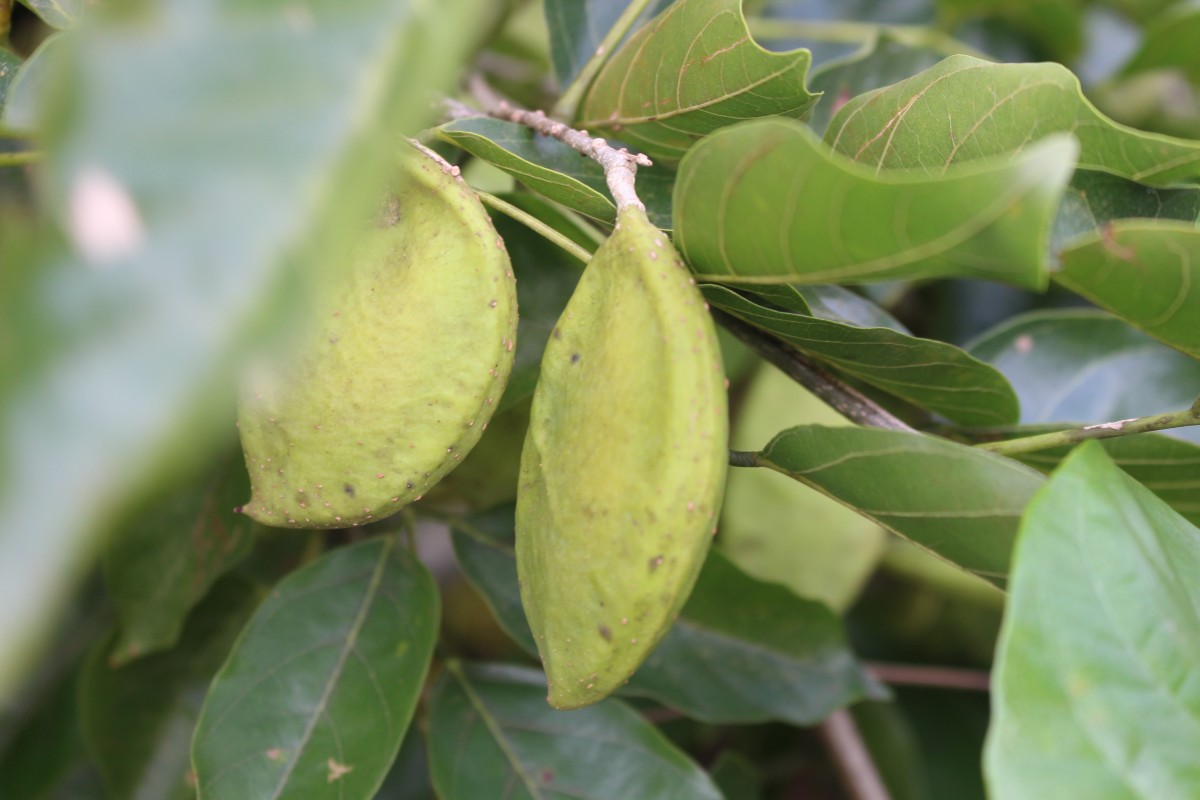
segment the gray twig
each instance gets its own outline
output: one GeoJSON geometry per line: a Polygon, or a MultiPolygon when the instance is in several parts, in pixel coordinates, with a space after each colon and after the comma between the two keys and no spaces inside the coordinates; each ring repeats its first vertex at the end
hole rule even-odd
{"type": "Polygon", "coordinates": [[[914,429],[797,351],[747,323],[715,307],[712,311],[715,320],[762,358],[775,366],[851,421],[861,425],[886,429],[914,432],[914,429]]]}

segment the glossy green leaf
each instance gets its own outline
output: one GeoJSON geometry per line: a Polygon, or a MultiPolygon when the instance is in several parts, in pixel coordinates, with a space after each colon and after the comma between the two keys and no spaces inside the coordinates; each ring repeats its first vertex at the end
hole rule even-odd
{"type": "Polygon", "coordinates": [[[1051,241],[1052,251],[1061,251],[1068,240],[1077,235],[1100,231],[1113,221],[1128,218],[1162,219],[1195,222],[1200,218],[1200,186],[1174,189],[1156,189],[1132,182],[1106,173],[1088,170],[1077,170],[1073,176],[1056,216],[1051,241]]]}
{"type": "MultiPolygon", "coordinates": [[[[691,717],[717,723],[735,723],[775,719],[811,726],[837,707],[880,694],[879,687],[863,672],[846,645],[838,619],[824,605],[797,597],[781,587],[754,581],[716,551],[710,553],[692,594],[671,630],[631,679],[622,693],[651,697],[691,717]]],[[[537,652],[521,606],[513,550],[512,508],[508,507],[452,522],[455,551],[465,574],[487,602],[505,631],[528,652],[537,652]]]]}
{"type": "Polygon", "coordinates": [[[744,723],[780,720],[804,727],[818,723],[834,710],[860,700],[885,697],[887,692],[864,672],[847,646],[839,619],[824,604],[802,599],[782,587],[753,580],[738,569],[719,551],[711,552],[686,606],[665,640],[655,649],[626,688],[626,693],[651,697],[694,718],[716,723],[744,723]]]}
{"type": "MultiPolygon", "coordinates": [[[[1140,434],[1140,435],[1116,437],[1099,441],[1108,456],[1120,468],[1164,501],[1193,524],[1200,526],[1200,445],[1161,434],[1140,434]]],[[[1020,454],[1017,459],[1045,473],[1051,472],[1070,453],[1070,446],[1020,454]]],[[[1048,430],[1042,426],[1031,430],[1009,432],[1008,436],[1031,435],[1048,430]]]]}
{"type": "Polygon", "coordinates": [[[36,14],[44,22],[54,28],[67,28],[72,27],[80,21],[84,10],[84,0],[21,0],[21,2],[36,14]]]}
{"type": "Polygon", "coordinates": [[[75,578],[94,554],[98,536],[127,502],[153,483],[214,456],[238,365],[250,346],[279,333],[287,311],[311,288],[314,262],[337,256],[376,202],[397,132],[414,131],[429,112],[426,93],[450,78],[478,23],[477,0],[431,5],[380,0],[319,0],[288,10],[276,4],[166,2],[97,6],[79,30],[61,39],[63,50],[52,67],[43,131],[47,154],[40,180],[49,213],[67,235],[63,247],[41,260],[10,259],[7,242],[0,246],[0,259],[20,290],[2,298],[18,341],[31,342],[0,394],[0,634],[0,698],[8,694],[75,578]]]}
{"type": "Polygon", "coordinates": [[[886,328],[864,328],[765,307],[724,287],[706,284],[702,289],[705,298],[712,304],[786,342],[802,352],[839,370],[916,405],[967,425],[996,425],[1015,422],[1019,414],[1017,398],[1005,378],[997,370],[950,344],[901,334],[886,328]]]}
{"type": "Polygon", "coordinates": [[[1154,18],[1145,28],[1140,46],[1121,69],[1121,74],[1127,76],[1151,70],[1180,70],[1195,84],[1200,84],[1200,50],[1195,46],[1200,34],[1200,2],[1192,1],[1178,3],[1154,18]]]}
{"type": "MultiPolygon", "coordinates": [[[[825,495],[771,470],[733,468],[728,475],[717,545],[738,567],[759,580],[782,584],[798,595],[824,603],[840,614],[851,604],[874,569],[886,545],[886,534],[879,526],[825,495]]],[[[847,421],[819,399],[771,365],[762,365],[747,389],[733,424],[730,447],[740,450],[757,450],[784,427],[806,424],[847,425],[847,421]]]]}
{"type": "MultiPolygon", "coordinates": [[[[630,0],[544,0],[543,7],[549,35],[550,47],[554,70],[560,89],[565,89],[578,75],[580,71],[596,52],[603,39],[620,16],[630,4],[630,0]]],[[[653,15],[671,2],[671,0],[651,0],[642,16],[653,15]]]]}
{"type": "Polygon", "coordinates": [[[1200,142],[1144,133],[1115,123],[1102,115],[1083,97],[1077,77],[1060,64],[995,64],[960,54],[893,86],[857,97],[844,106],[831,122],[824,139],[838,152],[874,169],[910,169],[926,175],[944,174],[954,163],[1020,152],[1054,133],[1072,133],[1080,143],[1077,167],[1107,172],[1154,187],[1200,179],[1200,142]]]}
{"type": "Polygon", "coordinates": [[[821,284],[957,276],[999,280],[1038,289],[1046,283],[1045,253],[1051,222],[1072,168],[1077,145],[1067,137],[1052,137],[1012,161],[960,168],[942,176],[879,175],[831,151],[801,124],[788,120],[758,120],[718,131],[692,150],[682,162],[674,196],[675,243],[695,271],[705,280],[821,284]]]}
{"type": "Polygon", "coordinates": [[[249,496],[249,483],[240,453],[222,460],[219,467],[198,479],[174,488],[150,506],[130,515],[130,522],[109,541],[102,558],[106,586],[120,617],[120,632],[108,656],[114,666],[176,644],[189,610],[203,598],[215,581],[249,553],[258,526],[245,516],[232,511],[249,496]]]}
{"type": "MultiPolygon", "coordinates": [[[[1200,393],[1200,363],[1158,343],[1113,316],[1097,310],[1076,309],[1033,312],[1017,316],[991,330],[967,346],[970,353],[998,368],[1009,380],[1020,398],[1022,424],[1060,422],[1091,424],[1186,409],[1200,393]]],[[[1184,428],[1170,433],[1200,442],[1200,433],[1184,428]]]]}
{"type": "MultiPolygon", "coordinates": [[[[527,126],[495,119],[480,117],[457,120],[435,129],[440,137],[509,173],[526,186],[552,200],[594,219],[610,223],[615,221],[616,209],[607,186],[602,167],[593,160],[581,157],[577,151],[556,139],[538,134],[527,126]]],[[[655,226],[669,228],[671,224],[671,192],[674,180],[673,172],[658,165],[637,170],[637,192],[655,226]]]]}
{"type": "Polygon", "coordinates": [[[654,798],[658,800],[720,800],[721,794],[707,775],[638,713],[613,698],[590,707],[567,712],[553,710],[545,701],[546,687],[542,673],[522,668],[491,665],[469,666],[450,662],[435,689],[430,708],[429,741],[431,772],[441,800],[537,800],[554,797],[605,800],[612,798],[654,798]]]}
{"type": "Polygon", "coordinates": [[[207,800],[258,798],[309,798],[335,791],[342,798],[371,798],[380,785],[396,755],[420,694],[437,634],[439,605],[435,582],[410,552],[398,549],[390,538],[378,538],[333,551],[282,581],[252,618],[210,688],[193,741],[192,756],[200,793],[207,800]]]}
{"type": "Polygon", "coordinates": [[[79,693],[82,728],[90,752],[102,775],[111,800],[151,798],[158,800],[190,800],[196,794],[188,746],[210,682],[228,654],[242,626],[262,597],[247,583],[236,578],[221,582],[190,618],[183,639],[176,647],[122,667],[112,663],[111,637],[92,651],[83,672],[79,693]]]}
{"type": "Polygon", "coordinates": [[[1076,241],[1060,254],[1061,268],[1053,274],[1057,282],[1119,316],[1157,339],[1196,358],[1200,358],[1200,228],[1193,224],[1162,221],[1124,221],[1076,241]]]}
{"type": "Polygon", "coordinates": [[[1114,466],[1097,443],[1086,443],[1068,457],[1030,504],[1018,541],[1009,604],[998,649],[992,722],[984,761],[991,797],[1000,800],[1036,797],[1085,797],[1091,800],[1192,797],[1200,781],[1200,685],[1192,677],[1200,640],[1196,575],[1200,573],[1200,531],[1114,466]]]}
{"type": "Polygon", "coordinates": [[[833,284],[822,285],[762,284],[749,283],[741,285],[726,281],[740,292],[757,295],[782,309],[804,315],[864,328],[887,328],[902,334],[910,335],[909,331],[896,319],[879,306],[851,290],[833,284]]]}
{"type": "MultiPolygon", "coordinates": [[[[819,318],[837,322],[841,322],[862,328],[885,328],[906,335],[911,335],[907,328],[894,317],[880,306],[853,291],[836,285],[793,286],[797,293],[804,299],[812,315],[819,318]]],[[[748,287],[756,294],[761,294],[766,285],[748,287]]]]}
{"type": "Polygon", "coordinates": [[[594,81],[581,109],[579,126],[592,131],[606,130],[657,159],[676,161],[701,137],[739,120],[779,115],[804,119],[817,99],[804,88],[811,57],[806,49],[781,54],[766,51],[751,38],[741,11],[741,0],[678,0],[634,35],[610,59],[594,81]]]}
{"type": "Polygon", "coordinates": [[[782,432],[755,456],[758,465],[768,467],[818,489],[936,555],[1003,588],[1007,574],[1011,548],[1024,506],[1045,480],[1037,472],[1009,459],[927,435],[878,429],[800,426],[782,432]]]}

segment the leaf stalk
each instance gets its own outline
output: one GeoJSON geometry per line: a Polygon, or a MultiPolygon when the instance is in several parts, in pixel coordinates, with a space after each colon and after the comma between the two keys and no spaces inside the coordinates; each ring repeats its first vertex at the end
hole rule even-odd
{"type": "Polygon", "coordinates": [[[977,448],[1006,456],[1012,456],[1054,448],[1073,445],[1087,440],[1111,438],[1196,425],[1200,425],[1200,402],[1187,410],[1170,412],[1143,417],[1096,424],[1026,437],[978,444],[977,448]]]}

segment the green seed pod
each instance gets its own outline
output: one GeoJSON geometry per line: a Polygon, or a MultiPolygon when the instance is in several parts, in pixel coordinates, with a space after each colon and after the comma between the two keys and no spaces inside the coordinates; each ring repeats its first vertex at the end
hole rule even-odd
{"type": "Polygon", "coordinates": [[[704,301],[671,244],[638,208],[621,210],[617,229],[595,254],[547,344],[523,453],[516,516],[516,552],[522,599],[550,683],[549,702],[557,708],[577,708],[603,699],[627,680],[669,628],[687,598],[710,543],[724,485],[728,441],[723,370],[716,335],[704,301]]]}
{"type": "Polygon", "coordinates": [[[350,527],[386,517],[420,496],[459,463],[479,439],[502,393],[512,367],[517,322],[515,284],[507,253],[482,205],[451,168],[405,145],[390,197],[374,228],[365,231],[343,262],[329,264],[331,288],[316,303],[320,323],[287,364],[254,370],[243,385],[238,424],[252,485],[252,498],[242,510],[267,525],[307,528],[350,527]]]}

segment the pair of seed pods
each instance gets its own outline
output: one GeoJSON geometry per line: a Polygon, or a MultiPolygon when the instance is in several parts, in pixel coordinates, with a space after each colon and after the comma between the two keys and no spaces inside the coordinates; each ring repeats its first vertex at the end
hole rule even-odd
{"type": "MultiPolygon", "coordinates": [[[[592,258],[546,346],[522,456],[516,515],[518,568],[522,601],[547,674],[550,704],[564,709],[588,705],[619,689],[668,630],[693,585],[710,541],[723,490],[727,442],[724,376],[714,330],[703,300],[671,244],[639,208],[622,209],[615,230],[592,258]]],[[[415,150],[404,153],[388,205],[339,269],[316,309],[321,325],[287,362],[250,371],[239,406],[239,426],[253,490],[244,512],[270,526],[323,528],[349,527],[382,519],[417,499],[458,464],[483,433],[511,371],[517,320],[515,284],[507,252],[474,194],[443,165],[415,150]]]]}

